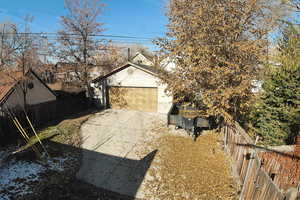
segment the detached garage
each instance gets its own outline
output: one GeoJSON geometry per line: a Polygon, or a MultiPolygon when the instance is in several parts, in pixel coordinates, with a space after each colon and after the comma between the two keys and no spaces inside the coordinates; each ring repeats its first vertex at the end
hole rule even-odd
{"type": "Polygon", "coordinates": [[[137,64],[129,62],[124,65],[120,67],[108,74],[104,76],[98,78],[93,81],[96,95],[102,105],[115,109],[120,109],[137,110],[141,111],[150,112],[167,113],[172,105],[172,98],[165,93],[166,85],[162,84],[159,79],[155,70],[151,67],[147,65],[137,64]]]}

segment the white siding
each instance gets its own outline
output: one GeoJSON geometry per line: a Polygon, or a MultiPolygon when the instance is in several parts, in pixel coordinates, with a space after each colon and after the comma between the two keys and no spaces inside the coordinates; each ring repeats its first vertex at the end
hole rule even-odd
{"type": "Polygon", "coordinates": [[[152,66],[153,64],[153,62],[148,59],[143,55],[140,53],[138,53],[134,58],[132,61],[134,63],[136,63],[146,65],[152,66]]]}
{"type": "Polygon", "coordinates": [[[158,109],[157,109],[159,113],[163,113],[167,114],[169,111],[172,105],[173,98],[166,93],[165,90],[167,86],[168,85],[162,84],[160,84],[158,88],[158,109]]]}
{"type": "Polygon", "coordinates": [[[171,72],[172,71],[176,68],[176,64],[175,64],[174,60],[168,57],[169,58],[164,59],[161,63],[162,68],[163,68],[167,71],[171,72]]]}
{"type": "Polygon", "coordinates": [[[109,86],[116,86],[135,87],[157,87],[158,85],[157,81],[159,80],[154,76],[148,73],[131,66],[113,75],[108,78],[108,82],[109,86]]]}

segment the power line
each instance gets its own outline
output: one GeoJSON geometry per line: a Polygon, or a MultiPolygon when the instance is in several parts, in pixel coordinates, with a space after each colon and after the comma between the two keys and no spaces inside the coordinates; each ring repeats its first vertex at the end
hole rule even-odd
{"type": "MultiPolygon", "coordinates": [[[[80,34],[76,33],[62,33],[62,34],[50,32],[26,32],[12,33],[6,32],[8,33],[2,33],[0,34],[9,35],[38,35],[43,36],[47,35],[52,36],[66,35],[73,36],[80,36],[80,34]]],[[[115,38],[132,39],[150,40],[153,40],[153,38],[142,37],[136,36],[118,35],[100,34],[92,34],[88,36],[95,37],[100,37],[115,38]]]]}

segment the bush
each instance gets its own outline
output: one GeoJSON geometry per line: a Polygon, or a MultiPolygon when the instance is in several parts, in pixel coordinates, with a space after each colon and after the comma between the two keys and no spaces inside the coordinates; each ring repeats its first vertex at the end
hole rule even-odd
{"type": "Polygon", "coordinates": [[[288,26],[285,31],[283,39],[279,43],[279,53],[276,58],[280,66],[266,66],[267,71],[265,80],[263,86],[263,91],[257,102],[254,106],[251,115],[252,123],[254,132],[262,137],[262,143],[269,145],[276,145],[289,144],[293,142],[295,137],[300,129],[300,47],[300,34],[294,26],[288,26]]]}

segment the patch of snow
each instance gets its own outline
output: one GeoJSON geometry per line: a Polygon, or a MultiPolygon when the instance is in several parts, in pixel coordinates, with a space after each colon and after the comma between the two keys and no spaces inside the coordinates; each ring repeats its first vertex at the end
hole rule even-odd
{"type": "MultiPolygon", "coordinates": [[[[25,194],[27,194],[31,192],[26,182],[33,182],[38,180],[39,176],[38,174],[42,172],[44,170],[42,166],[38,164],[21,161],[11,160],[5,167],[1,168],[0,169],[0,187],[3,191],[6,190],[13,194],[17,194],[21,196],[25,194]]],[[[10,198],[6,195],[8,194],[1,194],[0,192],[0,199],[8,199],[10,198]]]]}
{"type": "MultiPolygon", "coordinates": [[[[27,194],[31,194],[33,192],[32,189],[31,184],[40,181],[40,175],[44,172],[49,169],[55,171],[60,172],[64,171],[65,167],[67,161],[75,158],[69,157],[58,157],[54,158],[46,160],[46,165],[34,162],[24,161],[18,161],[14,159],[10,160],[11,161],[6,161],[5,165],[0,165],[0,200],[8,200],[13,199],[18,196],[22,196],[27,194]]],[[[9,153],[4,151],[0,151],[0,161],[6,157],[9,153]]]]}
{"type": "Polygon", "coordinates": [[[26,162],[22,161],[12,161],[6,168],[2,169],[0,169],[0,185],[5,185],[9,184],[18,178],[20,179],[24,179],[31,178],[31,180],[37,180],[36,174],[37,174],[43,171],[43,166],[39,165],[40,164],[26,162]]]}
{"type": "Polygon", "coordinates": [[[48,160],[47,163],[49,165],[49,169],[56,171],[62,172],[63,170],[64,172],[64,163],[68,160],[70,160],[70,158],[61,158],[57,157],[59,158],[53,158],[48,160]]]}

